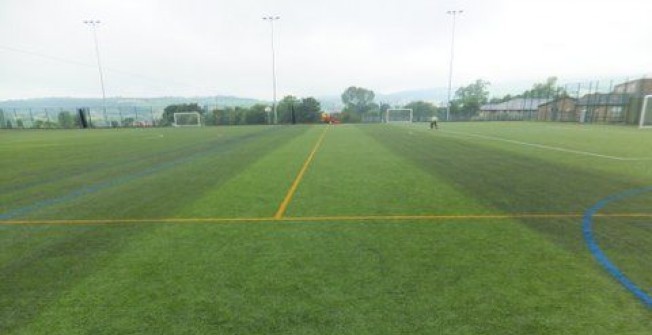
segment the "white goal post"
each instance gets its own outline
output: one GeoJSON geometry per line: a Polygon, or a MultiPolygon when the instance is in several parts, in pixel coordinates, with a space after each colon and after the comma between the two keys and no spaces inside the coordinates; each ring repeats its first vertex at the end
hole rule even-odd
{"type": "Polygon", "coordinates": [[[643,99],[643,101],[640,116],[639,128],[652,128],[652,95],[646,95],[643,99]]]}
{"type": "Polygon", "coordinates": [[[198,112],[180,112],[173,114],[174,120],[173,127],[201,127],[201,114],[198,112]]]}
{"type": "Polygon", "coordinates": [[[387,123],[411,123],[413,120],[413,109],[388,109],[386,112],[386,117],[385,119],[387,123]]]}

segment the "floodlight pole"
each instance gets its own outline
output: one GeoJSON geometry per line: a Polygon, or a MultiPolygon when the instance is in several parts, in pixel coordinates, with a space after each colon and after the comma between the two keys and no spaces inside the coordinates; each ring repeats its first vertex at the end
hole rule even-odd
{"type": "Polygon", "coordinates": [[[273,104],[274,124],[278,124],[277,105],[277,88],[276,69],[275,54],[274,31],[274,22],[281,18],[278,16],[267,16],[262,19],[270,22],[271,30],[271,41],[272,63],[272,68],[273,90],[273,104]]]}
{"type": "Polygon", "coordinates": [[[86,20],[82,22],[92,28],[92,30],[94,39],[96,55],[98,65],[100,81],[101,85],[102,93],[102,99],[103,111],[104,121],[107,122],[106,107],[106,99],[104,83],[103,78],[103,73],[100,58],[99,48],[97,35],[96,30],[97,25],[98,25],[102,22],[98,20],[86,20]]]}
{"type": "Polygon", "coordinates": [[[450,59],[449,74],[448,88],[447,103],[446,117],[446,121],[449,121],[450,115],[451,104],[452,82],[453,69],[454,53],[455,35],[456,19],[457,15],[461,15],[463,12],[463,10],[453,10],[451,11],[447,11],[447,15],[452,15],[453,20],[452,25],[451,51],[450,59]]]}

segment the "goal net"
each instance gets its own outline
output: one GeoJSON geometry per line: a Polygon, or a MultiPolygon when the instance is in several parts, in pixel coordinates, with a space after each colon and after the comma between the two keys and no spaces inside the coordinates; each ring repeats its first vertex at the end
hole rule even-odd
{"type": "Polygon", "coordinates": [[[386,123],[411,123],[413,120],[413,109],[388,109],[386,113],[386,123]]]}
{"type": "Polygon", "coordinates": [[[201,117],[200,113],[196,112],[182,112],[180,113],[173,113],[174,120],[173,127],[201,127],[201,117]]]}
{"type": "Polygon", "coordinates": [[[640,128],[652,128],[652,95],[648,95],[644,97],[640,116],[640,122],[639,124],[640,128]]]}

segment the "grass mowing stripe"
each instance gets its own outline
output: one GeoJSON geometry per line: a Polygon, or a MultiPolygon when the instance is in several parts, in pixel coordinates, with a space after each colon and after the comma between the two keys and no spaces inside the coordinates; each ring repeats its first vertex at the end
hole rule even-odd
{"type": "MultiPolygon", "coordinates": [[[[46,231],[60,228],[51,226],[27,227],[31,231],[24,231],[30,238],[21,244],[22,248],[14,249],[12,258],[0,266],[0,318],[0,334],[26,333],[21,330],[37,319],[48,306],[54,303],[70,292],[86,278],[99,271],[112,261],[112,257],[133,240],[139,239],[155,227],[133,226],[113,226],[109,229],[99,229],[95,227],[68,226],[62,228],[66,233],[53,236],[34,236],[32,228],[46,231]]],[[[2,234],[9,234],[12,232],[6,231],[2,234]]]]}
{"type": "MultiPolygon", "coordinates": [[[[181,142],[177,143],[170,143],[163,147],[159,147],[146,151],[139,147],[122,150],[119,154],[118,160],[96,160],[84,165],[76,164],[54,172],[32,171],[32,175],[37,178],[26,183],[23,179],[15,178],[20,181],[20,184],[13,184],[9,183],[6,185],[0,184],[0,193],[24,191],[33,188],[39,188],[51,184],[58,183],[65,179],[80,178],[89,178],[98,173],[104,171],[113,171],[128,168],[138,168],[140,164],[152,164],[172,158],[203,151],[209,151],[211,148],[224,142],[224,138],[216,137],[218,138],[204,138],[198,139],[189,145],[189,144],[181,142]]],[[[125,132],[123,140],[134,135],[125,132]]],[[[256,133],[246,133],[239,136],[250,136],[256,133]]],[[[257,128],[256,132],[263,131],[257,128]]],[[[96,137],[91,140],[98,140],[96,137]]]]}
{"type": "MultiPolygon", "coordinates": [[[[304,334],[327,333],[350,334],[587,334],[645,334],[649,328],[649,313],[610,288],[611,278],[596,276],[600,269],[560,249],[517,224],[498,220],[494,222],[435,224],[404,223],[314,224],[299,225],[281,222],[240,225],[165,225],[135,240],[111,255],[111,261],[103,264],[102,269],[90,273],[59,297],[40,307],[38,318],[15,331],[24,334],[59,334],[82,333],[120,334],[194,333],[199,334],[304,334]]],[[[93,227],[110,231],[114,227],[93,227]]]]}
{"type": "Polygon", "coordinates": [[[273,129],[279,128],[268,128],[267,130],[232,138],[222,143],[224,146],[209,149],[202,151],[194,152],[190,155],[173,160],[163,162],[157,165],[151,166],[136,172],[111,179],[94,183],[90,185],[77,188],[64,195],[59,196],[37,201],[29,205],[14,209],[12,209],[0,214],[0,220],[12,219],[29,213],[33,211],[68,202],[79,198],[83,196],[98,192],[113,187],[123,185],[143,177],[179,166],[183,164],[188,163],[200,158],[205,158],[207,154],[225,153],[236,149],[238,146],[253,140],[273,129]]]}
{"type": "MultiPolygon", "coordinates": [[[[177,223],[181,224],[198,223],[217,223],[262,222],[280,221],[295,222],[305,221],[316,222],[374,221],[430,221],[471,220],[514,219],[519,219],[523,218],[532,219],[575,218],[582,218],[586,214],[578,213],[517,213],[513,214],[471,214],[449,215],[368,215],[355,216],[351,215],[341,216],[321,216],[289,217],[285,216],[280,218],[272,217],[250,217],[228,218],[217,217],[213,218],[162,218],[140,219],[93,219],[71,220],[0,220],[0,225],[41,225],[45,224],[66,225],[124,224],[165,223],[177,223]]],[[[652,218],[652,213],[613,213],[603,214],[597,213],[592,217],[613,218],[652,218]]]]}
{"type": "MultiPolygon", "coordinates": [[[[642,182],[649,185],[645,172],[622,173],[621,162],[610,160],[602,160],[603,166],[598,170],[591,164],[587,164],[587,157],[575,155],[562,159],[556,159],[530,152],[512,152],[513,146],[499,142],[500,147],[481,142],[476,143],[457,136],[434,136],[426,132],[406,131],[406,127],[360,127],[369,134],[399,155],[413,162],[424,171],[444,180],[471,199],[499,213],[582,213],[600,198],[602,194],[613,194],[625,189],[640,187],[642,182]]],[[[561,247],[574,253],[585,253],[587,260],[593,262],[584,244],[581,234],[581,218],[554,219],[548,224],[537,224],[526,218],[515,219],[532,230],[546,237],[561,247]]],[[[631,214],[637,211],[622,211],[631,214]]]]}
{"type": "Polygon", "coordinates": [[[302,167],[291,186],[286,196],[283,201],[280,205],[274,217],[276,219],[281,219],[285,213],[303,177],[314,157],[316,153],[324,139],[327,132],[330,127],[326,126],[325,128],[302,167]]]}
{"type": "Polygon", "coordinates": [[[648,308],[652,310],[652,297],[634,283],[607,257],[598,244],[593,233],[593,217],[604,207],[610,203],[615,202],[634,196],[652,191],[652,186],[643,188],[633,189],[613,195],[607,197],[601,200],[585,212],[583,219],[583,235],[587,245],[591,253],[596,260],[604,269],[648,308]]]}
{"type": "Polygon", "coordinates": [[[483,135],[471,133],[455,131],[446,130],[442,130],[443,133],[448,134],[453,134],[486,139],[503,142],[549,150],[588,156],[601,158],[620,161],[634,161],[651,160],[652,158],[630,158],[607,155],[584,151],[570,149],[535,143],[532,143],[514,140],[493,136],[483,135]]]}

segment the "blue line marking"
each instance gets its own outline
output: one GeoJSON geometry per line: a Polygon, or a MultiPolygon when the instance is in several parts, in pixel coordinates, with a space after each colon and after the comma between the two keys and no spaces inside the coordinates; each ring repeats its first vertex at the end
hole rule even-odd
{"type": "Polygon", "coordinates": [[[205,158],[214,154],[230,152],[236,149],[238,144],[246,143],[252,141],[266,133],[281,128],[268,128],[262,131],[247,134],[226,140],[219,143],[213,147],[175,160],[164,162],[154,166],[149,167],[137,172],[75,189],[64,195],[42,200],[23,207],[10,210],[0,214],[0,220],[6,220],[26,215],[32,212],[56,205],[72,201],[84,196],[128,183],[153,174],[159,172],[173,168],[186,163],[192,162],[199,158],[205,158]]]}
{"type": "Polygon", "coordinates": [[[584,213],[583,220],[583,235],[587,245],[591,253],[600,265],[604,268],[629,291],[633,294],[648,308],[652,308],[652,297],[640,288],[625,275],[617,266],[612,263],[600,248],[593,235],[593,216],[608,204],[648,192],[652,192],[652,186],[634,189],[606,197],[598,202],[584,213]]]}

